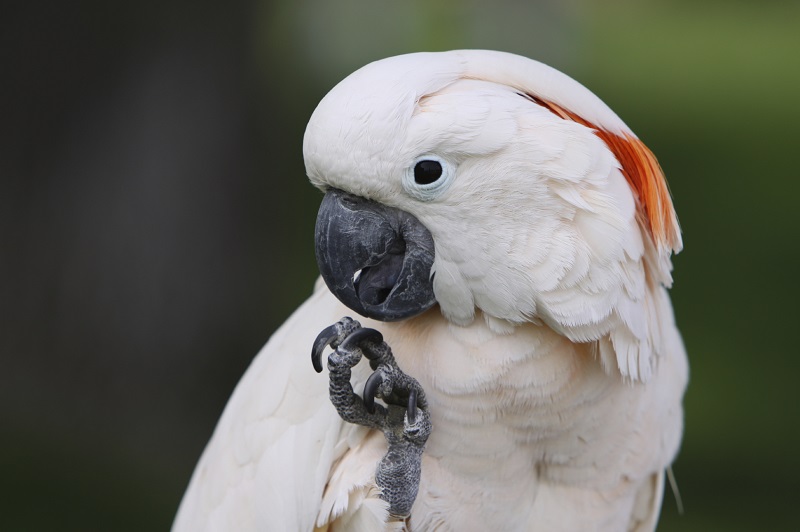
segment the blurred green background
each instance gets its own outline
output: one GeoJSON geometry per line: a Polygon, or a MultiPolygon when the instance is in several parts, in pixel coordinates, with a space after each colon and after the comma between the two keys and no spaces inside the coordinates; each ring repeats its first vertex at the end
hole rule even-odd
{"type": "Polygon", "coordinates": [[[368,61],[403,52],[460,48],[499,48],[545,61],[578,79],[605,100],[657,154],[667,173],[684,231],[685,251],[675,259],[674,303],[691,361],[684,445],[674,468],[686,508],[681,517],[667,492],[660,530],[800,530],[795,504],[800,494],[800,403],[797,392],[800,364],[793,331],[798,323],[799,228],[800,3],[771,1],[477,1],[279,0],[95,2],[5,2],[0,22],[0,366],[0,530],[167,530],[192,470],[234,385],[267,337],[310,292],[316,273],[311,236],[319,194],[305,181],[301,150],[303,128],[316,103],[334,83],[368,61]]]}

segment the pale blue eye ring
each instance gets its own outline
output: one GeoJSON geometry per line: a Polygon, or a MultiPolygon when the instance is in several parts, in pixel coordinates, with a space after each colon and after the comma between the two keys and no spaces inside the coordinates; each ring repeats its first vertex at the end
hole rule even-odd
{"type": "Polygon", "coordinates": [[[427,154],[416,158],[407,170],[403,180],[404,187],[409,194],[419,200],[428,201],[435,199],[448,188],[455,172],[453,165],[437,155],[427,154]]]}

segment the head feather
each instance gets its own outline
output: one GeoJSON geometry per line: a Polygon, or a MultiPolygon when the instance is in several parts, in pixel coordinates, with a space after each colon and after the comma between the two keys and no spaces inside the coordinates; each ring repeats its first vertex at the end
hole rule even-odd
{"type": "Polygon", "coordinates": [[[673,251],[677,252],[682,249],[682,242],[677,215],[674,209],[664,173],[655,156],[644,143],[631,133],[617,134],[601,128],[552,102],[526,94],[531,100],[564,119],[573,121],[594,130],[612,152],[620,164],[620,170],[635,193],[641,213],[660,252],[668,254],[673,251]]]}
{"type": "Polygon", "coordinates": [[[620,169],[637,197],[640,213],[662,257],[683,249],[678,220],[672,202],[664,173],[654,155],[647,147],[607,105],[589,90],[575,80],[555,69],[534,60],[508,53],[479,50],[464,50],[451,52],[460,56],[465,65],[465,77],[505,84],[518,90],[535,102],[564,119],[574,121],[594,130],[605,143],[619,162],[620,169]]]}

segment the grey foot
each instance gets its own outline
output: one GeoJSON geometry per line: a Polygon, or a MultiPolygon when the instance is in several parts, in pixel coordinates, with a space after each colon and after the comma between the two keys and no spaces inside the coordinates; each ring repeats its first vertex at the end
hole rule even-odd
{"type": "Polygon", "coordinates": [[[376,482],[381,491],[381,497],[389,503],[390,514],[396,518],[403,518],[409,515],[419,487],[422,455],[431,427],[424,391],[417,381],[400,370],[389,347],[378,330],[364,328],[356,321],[346,317],[322,331],[315,341],[312,351],[312,362],[317,373],[322,371],[321,354],[329,344],[335,350],[328,356],[328,368],[330,372],[330,399],[344,421],[382,430],[389,445],[388,451],[377,466],[376,482]],[[363,357],[367,357],[374,371],[365,384],[363,399],[354,392],[350,383],[351,370],[363,357]],[[374,402],[376,397],[386,402],[386,407],[374,402]]]}

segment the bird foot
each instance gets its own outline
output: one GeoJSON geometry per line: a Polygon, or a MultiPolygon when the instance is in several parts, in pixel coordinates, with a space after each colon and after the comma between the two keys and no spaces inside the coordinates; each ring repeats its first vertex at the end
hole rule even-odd
{"type": "Polygon", "coordinates": [[[391,517],[401,519],[409,515],[419,487],[422,452],[432,428],[423,389],[417,381],[400,370],[388,345],[383,340],[381,333],[374,329],[364,328],[355,320],[346,317],[319,333],[312,350],[312,362],[317,373],[322,371],[321,356],[328,344],[335,349],[328,358],[330,400],[344,421],[382,430],[390,447],[376,468],[376,483],[381,490],[381,497],[388,502],[391,517]],[[354,392],[350,383],[351,370],[363,357],[368,359],[373,372],[365,383],[363,399],[354,392]],[[375,402],[375,398],[382,399],[386,407],[375,402]]]}

